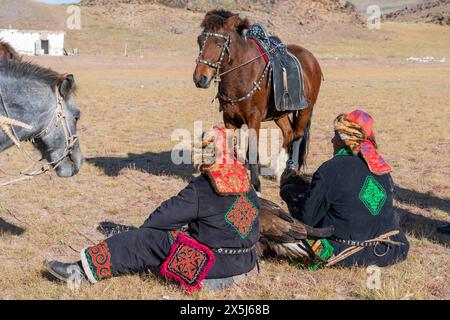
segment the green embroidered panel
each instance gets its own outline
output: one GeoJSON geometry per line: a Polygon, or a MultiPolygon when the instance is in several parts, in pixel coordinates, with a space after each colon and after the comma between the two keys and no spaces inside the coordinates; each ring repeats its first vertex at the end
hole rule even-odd
{"type": "Polygon", "coordinates": [[[238,196],[236,200],[228,211],[225,215],[225,219],[227,223],[229,223],[240,236],[244,240],[250,233],[252,231],[253,223],[256,219],[258,215],[258,210],[256,207],[246,195],[242,196],[238,196]]]}
{"type": "Polygon", "coordinates": [[[359,196],[360,199],[368,209],[373,216],[378,215],[385,202],[387,198],[386,192],[382,185],[372,176],[367,176],[364,184],[360,191],[359,196]]]}

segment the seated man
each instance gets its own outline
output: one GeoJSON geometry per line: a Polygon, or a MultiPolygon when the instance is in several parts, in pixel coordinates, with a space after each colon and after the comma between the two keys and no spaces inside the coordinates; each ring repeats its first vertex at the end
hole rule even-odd
{"type": "Polygon", "coordinates": [[[57,278],[68,281],[75,277],[87,278],[91,283],[122,274],[143,272],[147,268],[160,268],[162,275],[177,281],[189,292],[200,289],[202,279],[226,279],[229,284],[230,277],[247,273],[254,269],[257,259],[255,245],[260,238],[258,214],[261,202],[250,185],[245,167],[236,160],[236,146],[231,141],[223,128],[215,127],[209,137],[202,141],[202,149],[210,151],[209,161],[205,164],[203,151],[202,156],[201,175],[195,178],[176,196],[164,202],[149,217],[140,228],[115,235],[96,245],[81,250],[81,261],[70,263],[64,263],[56,261],[46,262],[46,268],[57,278]],[[187,232],[179,231],[184,225],[188,225],[187,232]]]}
{"type": "Polygon", "coordinates": [[[394,185],[390,174],[391,168],[378,153],[373,128],[373,118],[363,111],[357,110],[347,115],[339,115],[335,121],[335,135],[332,141],[334,149],[334,157],[322,165],[315,173],[309,188],[302,178],[287,175],[282,183],[281,196],[288,204],[291,214],[306,224],[317,227],[335,226],[334,236],[323,241],[328,253],[328,265],[350,266],[355,265],[365,266],[374,264],[382,267],[404,260],[409,250],[409,244],[405,236],[400,230],[394,215],[393,204],[393,193],[394,185]]]}

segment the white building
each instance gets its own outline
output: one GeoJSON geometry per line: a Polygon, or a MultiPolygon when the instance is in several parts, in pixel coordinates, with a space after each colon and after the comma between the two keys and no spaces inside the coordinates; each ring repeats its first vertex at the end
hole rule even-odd
{"type": "Polygon", "coordinates": [[[0,38],[1,40],[9,43],[18,53],[26,55],[41,55],[62,56],[64,52],[64,41],[65,33],[57,31],[44,31],[26,30],[4,29],[0,29],[0,38]]]}

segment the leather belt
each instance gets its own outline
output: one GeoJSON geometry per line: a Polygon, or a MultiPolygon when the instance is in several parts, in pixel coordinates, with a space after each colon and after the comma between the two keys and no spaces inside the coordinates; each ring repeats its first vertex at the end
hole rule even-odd
{"type": "Polygon", "coordinates": [[[255,245],[251,246],[253,247],[245,248],[211,248],[211,250],[215,253],[228,255],[232,255],[243,254],[248,253],[255,249],[255,245]]]}
{"type": "Polygon", "coordinates": [[[376,246],[380,244],[390,244],[395,246],[399,246],[404,245],[403,243],[390,240],[369,240],[365,241],[349,240],[341,239],[334,236],[332,236],[328,239],[335,241],[339,243],[345,244],[349,246],[362,247],[369,247],[376,246]]]}

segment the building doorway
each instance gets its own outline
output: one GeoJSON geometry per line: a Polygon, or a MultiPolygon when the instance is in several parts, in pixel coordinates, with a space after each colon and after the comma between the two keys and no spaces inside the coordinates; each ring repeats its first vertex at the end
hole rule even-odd
{"type": "Polygon", "coordinates": [[[47,55],[49,54],[49,40],[41,40],[41,49],[42,49],[44,54],[47,55]]]}

